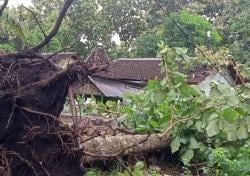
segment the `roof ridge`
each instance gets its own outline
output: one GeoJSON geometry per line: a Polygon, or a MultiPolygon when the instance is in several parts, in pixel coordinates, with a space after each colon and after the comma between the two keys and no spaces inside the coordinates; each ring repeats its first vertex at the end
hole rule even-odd
{"type": "Polygon", "coordinates": [[[86,63],[88,67],[99,66],[108,66],[110,62],[109,58],[104,48],[100,47],[96,47],[93,49],[92,50],[87,58],[84,62],[86,63]]]}

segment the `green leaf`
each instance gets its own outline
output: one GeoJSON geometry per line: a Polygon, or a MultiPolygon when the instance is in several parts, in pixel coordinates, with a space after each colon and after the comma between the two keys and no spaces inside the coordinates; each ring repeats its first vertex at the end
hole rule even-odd
{"type": "Polygon", "coordinates": [[[206,131],[209,137],[212,137],[220,133],[219,124],[218,122],[220,121],[218,119],[214,119],[214,120],[208,122],[208,124],[206,128],[206,131]]]}
{"type": "Polygon", "coordinates": [[[199,121],[198,120],[195,124],[195,128],[199,131],[197,132],[203,132],[204,130],[203,122],[199,121]]]}
{"type": "Polygon", "coordinates": [[[151,128],[155,128],[155,129],[159,128],[159,126],[158,122],[152,119],[152,118],[149,120],[149,124],[151,128]]]}
{"type": "Polygon", "coordinates": [[[234,107],[238,105],[240,103],[239,98],[234,95],[230,95],[226,97],[227,103],[230,107],[234,107]]]}
{"type": "Polygon", "coordinates": [[[188,165],[192,159],[194,155],[194,154],[193,150],[188,149],[188,151],[187,149],[183,155],[182,155],[181,159],[184,164],[184,165],[188,165]]]}
{"type": "Polygon", "coordinates": [[[152,102],[155,103],[160,103],[164,100],[165,94],[164,92],[158,90],[158,91],[155,92],[151,94],[151,98],[150,96],[152,102]]]}
{"type": "Polygon", "coordinates": [[[21,25],[13,18],[6,13],[5,13],[1,15],[0,18],[0,24],[1,26],[1,21],[3,21],[8,31],[12,33],[18,37],[22,39],[24,39],[24,35],[21,25]]]}
{"type": "Polygon", "coordinates": [[[228,141],[236,141],[237,139],[236,131],[231,130],[233,131],[228,131],[227,133],[227,137],[228,141]]]}
{"type": "Polygon", "coordinates": [[[219,117],[219,114],[217,113],[212,113],[209,117],[209,121],[213,120],[219,117]]]}
{"type": "Polygon", "coordinates": [[[231,108],[227,108],[223,110],[222,115],[223,118],[230,123],[234,123],[238,118],[239,114],[238,116],[238,112],[231,108]]]}
{"type": "Polygon", "coordinates": [[[186,127],[189,128],[194,124],[194,121],[192,120],[188,120],[186,123],[186,127]]]}
{"type": "Polygon", "coordinates": [[[203,152],[207,150],[207,146],[202,143],[201,143],[199,148],[201,152],[203,152]]]}
{"type": "Polygon", "coordinates": [[[147,83],[147,84],[146,88],[150,90],[150,89],[154,89],[157,88],[159,82],[155,80],[149,80],[147,83]]]}
{"type": "Polygon", "coordinates": [[[224,121],[223,120],[219,120],[218,124],[219,122],[219,130],[223,130],[224,128],[224,122],[223,124],[224,121]]]}
{"type": "Polygon", "coordinates": [[[139,169],[143,169],[145,167],[144,162],[140,161],[136,162],[136,163],[134,167],[139,169]]]}
{"type": "Polygon", "coordinates": [[[246,124],[247,128],[247,130],[250,134],[250,116],[245,117],[247,118],[246,124]]]}
{"type": "Polygon", "coordinates": [[[200,146],[196,139],[193,137],[192,138],[191,136],[190,141],[189,149],[198,149],[200,146]]]}
{"type": "Polygon", "coordinates": [[[178,136],[176,137],[172,140],[170,145],[172,153],[174,153],[179,150],[180,146],[180,139],[178,136]]]}
{"type": "Polygon", "coordinates": [[[237,138],[241,140],[243,139],[247,139],[249,136],[248,132],[246,127],[242,126],[238,128],[240,129],[237,130],[237,138]]]}
{"type": "Polygon", "coordinates": [[[241,106],[242,110],[246,112],[248,114],[250,114],[250,111],[249,104],[245,103],[242,103],[241,106]]]}
{"type": "Polygon", "coordinates": [[[237,132],[236,128],[234,124],[225,124],[225,129],[227,136],[228,141],[236,141],[237,139],[237,132]]]}
{"type": "Polygon", "coordinates": [[[201,97],[198,97],[202,99],[203,97],[203,99],[202,103],[205,99],[204,93],[200,90],[202,89],[197,85],[190,85],[190,86],[193,90],[195,93],[195,94],[200,96],[201,97]]]}
{"type": "Polygon", "coordinates": [[[172,101],[176,99],[177,95],[175,91],[173,90],[175,89],[171,89],[167,94],[167,97],[169,101],[172,101]]]}
{"type": "Polygon", "coordinates": [[[176,84],[182,83],[186,84],[186,82],[185,75],[181,73],[176,71],[175,73],[173,70],[173,74],[169,75],[169,76],[175,85],[176,84]]]}
{"type": "Polygon", "coordinates": [[[163,48],[158,52],[161,54],[167,53],[169,50],[170,49],[165,47],[163,48]]]}
{"type": "Polygon", "coordinates": [[[183,48],[175,47],[175,50],[178,55],[183,55],[187,54],[188,48],[183,48]]]}
{"type": "Polygon", "coordinates": [[[180,90],[183,96],[188,96],[186,97],[193,96],[197,96],[198,95],[196,91],[191,87],[188,85],[182,85],[180,88],[180,90]]]}
{"type": "Polygon", "coordinates": [[[143,133],[147,132],[149,130],[148,126],[144,125],[140,125],[139,127],[135,129],[135,132],[140,133],[140,134],[143,133]]]}

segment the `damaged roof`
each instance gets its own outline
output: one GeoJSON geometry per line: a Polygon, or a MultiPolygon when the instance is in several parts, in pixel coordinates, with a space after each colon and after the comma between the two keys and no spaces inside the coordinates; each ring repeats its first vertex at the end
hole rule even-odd
{"type": "MultiPolygon", "coordinates": [[[[156,78],[161,80],[166,76],[161,70],[161,58],[121,58],[117,60],[110,61],[104,49],[98,47],[93,49],[91,53],[85,62],[89,68],[94,67],[101,67],[105,66],[105,69],[96,73],[89,77],[89,79],[94,86],[106,97],[121,97],[128,93],[137,93],[144,87],[148,80],[151,80],[156,78]]],[[[206,66],[198,66],[187,74],[187,84],[193,84],[202,85],[204,88],[209,87],[209,83],[212,80],[218,80],[222,82],[227,82],[232,86],[239,82],[240,78],[241,77],[237,77],[237,74],[232,72],[227,66],[221,66],[225,68],[226,74],[224,75],[217,70],[212,67],[206,66]]],[[[185,72],[181,70],[182,66],[177,63],[179,66],[180,72],[185,72]]]]}
{"type": "Polygon", "coordinates": [[[206,79],[206,77],[210,75],[210,74],[214,72],[215,71],[211,68],[203,66],[199,66],[201,67],[197,67],[191,71],[187,74],[187,83],[190,84],[197,84],[201,82],[206,79]]]}
{"type": "Polygon", "coordinates": [[[101,78],[93,77],[89,76],[90,81],[102,92],[104,96],[109,97],[122,97],[127,94],[131,93],[135,94],[140,92],[141,90],[141,88],[133,85],[120,82],[117,81],[107,80],[101,78]]]}

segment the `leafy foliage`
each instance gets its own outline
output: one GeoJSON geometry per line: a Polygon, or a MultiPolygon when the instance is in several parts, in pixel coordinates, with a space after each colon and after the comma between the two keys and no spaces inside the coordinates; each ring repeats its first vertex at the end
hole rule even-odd
{"type": "Polygon", "coordinates": [[[100,170],[96,169],[92,169],[85,174],[85,176],[99,176],[103,175],[108,176],[130,176],[132,174],[134,176],[144,176],[145,174],[149,176],[160,176],[160,173],[157,171],[153,169],[146,169],[144,163],[142,161],[138,161],[134,166],[131,166],[126,169],[126,170],[118,168],[119,169],[114,169],[114,170],[108,173],[104,173],[104,175],[100,170]]]}
{"type": "Polygon", "coordinates": [[[22,28],[18,21],[15,20],[12,16],[7,13],[3,13],[0,17],[0,30],[1,34],[0,43],[0,49],[6,52],[13,51],[15,48],[15,44],[18,44],[24,37],[23,29],[22,28]],[[9,43],[10,40],[14,40],[16,42],[14,43],[9,43]]]}
{"type": "MultiPolygon", "coordinates": [[[[14,25],[20,28],[18,33],[12,33],[12,37],[6,38],[6,42],[10,45],[13,50],[20,50],[34,46],[36,44],[44,38],[44,35],[38,26],[36,21],[30,12],[21,6],[19,6],[15,8],[6,9],[6,13],[7,12],[11,18],[13,22],[11,23],[12,25],[15,20],[18,25],[14,25]],[[22,34],[20,38],[19,33],[22,34]]],[[[44,31],[46,33],[52,28],[58,15],[59,10],[64,2],[62,1],[51,1],[48,4],[47,1],[34,1],[34,7],[28,7],[32,10],[44,31]]],[[[68,26],[66,21],[64,21],[57,36],[44,48],[42,52],[57,52],[63,48],[68,47],[69,43],[69,37],[71,36],[66,33],[69,31],[68,26]]]]}
{"type": "Polygon", "coordinates": [[[163,28],[164,27],[158,27],[150,31],[148,31],[137,37],[135,41],[132,45],[133,48],[131,52],[132,52],[134,57],[154,57],[157,55],[158,47],[158,42],[164,39],[162,34],[163,28]]]}
{"type": "Polygon", "coordinates": [[[230,48],[231,53],[239,62],[244,63],[249,65],[250,62],[249,57],[250,55],[249,50],[250,46],[249,31],[250,22],[249,20],[250,16],[249,14],[250,2],[247,0],[236,0],[238,1],[233,1],[222,11],[222,15],[221,16],[217,18],[217,26],[219,26],[220,27],[224,37],[224,44],[230,48]]]}
{"type": "Polygon", "coordinates": [[[153,131],[160,131],[165,129],[172,128],[171,133],[172,138],[171,147],[173,153],[178,151],[184,164],[188,164],[192,160],[205,160],[211,152],[213,148],[222,147],[231,147],[236,149],[243,144],[249,138],[250,128],[250,114],[249,107],[250,99],[249,88],[245,86],[233,89],[223,84],[212,83],[210,96],[206,97],[196,86],[187,85],[184,75],[180,74],[177,70],[175,60],[180,60],[188,57],[186,56],[187,50],[179,48],[171,49],[167,47],[162,47],[161,52],[163,59],[162,67],[166,74],[166,78],[162,81],[150,81],[147,86],[144,92],[140,95],[131,97],[128,107],[124,107],[129,125],[142,133],[153,131]]]}
{"type": "Polygon", "coordinates": [[[8,33],[16,35],[16,36],[21,38],[25,35],[24,34],[20,25],[16,20],[7,14],[4,14],[0,16],[0,27],[1,27],[0,29],[3,30],[8,31],[8,33]]]}
{"type": "Polygon", "coordinates": [[[228,150],[229,149],[220,148],[214,149],[210,155],[209,156],[209,167],[207,173],[210,175],[220,175],[241,176],[246,176],[250,174],[250,148],[249,141],[248,143],[241,147],[236,151],[228,150]]]}
{"type": "MultiPolygon", "coordinates": [[[[78,94],[76,98],[77,106],[78,106],[77,111],[78,115],[97,115],[108,118],[117,118],[121,116],[122,116],[122,106],[121,102],[111,101],[106,101],[105,103],[99,99],[93,97],[86,99],[83,97],[79,95],[78,94]]],[[[66,102],[66,103],[64,107],[64,112],[70,112],[70,107],[69,102],[66,102]]]]}
{"type": "Polygon", "coordinates": [[[134,38],[140,34],[144,27],[144,23],[141,17],[141,12],[136,4],[136,0],[131,1],[127,0],[121,1],[105,0],[101,0],[95,1],[89,0],[85,1],[81,0],[76,2],[75,6],[73,8],[72,12],[69,16],[72,29],[73,35],[76,40],[74,40],[75,46],[74,48],[81,53],[86,55],[89,51],[91,49],[96,46],[96,43],[101,40],[101,41],[105,47],[112,50],[115,49],[112,45],[111,40],[113,34],[117,33],[124,47],[127,49],[134,38]],[[80,42],[81,34],[86,39],[84,43],[80,42]],[[81,16],[81,18],[78,17],[81,16]]]}
{"type": "Polygon", "coordinates": [[[151,29],[136,38],[136,40],[133,45],[133,51],[135,56],[144,57],[150,57],[154,56],[155,57],[158,50],[159,49],[157,45],[158,41],[163,41],[171,47],[184,47],[188,48],[190,53],[194,53],[196,46],[200,46],[215,47],[219,46],[222,40],[222,38],[218,32],[214,30],[212,24],[204,17],[200,15],[193,14],[187,11],[182,11],[180,12],[175,12],[164,18],[163,24],[157,26],[151,30],[151,29]]]}
{"type": "Polygon", "coordinates": [[[192,14],[186,11],[183,11],[179,13],[172,13],[166,20],[164,24],[165,26],[165,30],[166,42],[169,46],[174,47],[185,47],[193,49],[195,48],[194,43],[199,46],[199,45],[214,46],[220,43],[221,39],[220,34],[219,36],[218,32],[214,31],[213,30],[212,24],[207,21],[204,17],[198,15],[192,14]],[[212,33],[209,37],[208,33],[210,32],[212,33]]]}

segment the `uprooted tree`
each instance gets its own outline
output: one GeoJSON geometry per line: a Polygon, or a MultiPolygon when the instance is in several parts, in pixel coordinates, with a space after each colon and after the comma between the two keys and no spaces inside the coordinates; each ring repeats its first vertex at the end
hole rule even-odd
{"type": "MultiPolygon", "coordinates": [[[[56,34],[65,15],[73,0],[66,0],[52,31],[47,34],[41,29],[44,34],[44,39],[34,47],[19,52],[0,54],[0,61],[0,175],[6,176],[37,175],[58,175],[62,176],[73,175],[79,176],[83,174],[83,164],[97,160],[114,159],[119,161],[119,157],[124,155],[160,149],[170,145],[172,153],[178,151],[181,156],[183,163],[187,165],[196,158],[206,161],[213,148],[228,146],[237,148],[248,141],[250,132],[249,109],[250,96],[249,85],[242,87],[230,88],[215,84],[211,89],[211,96],[207,97],[197,88],[187,85],[184,75],[179,73],[175,60],[184,60],[187,66],[189,61],[199,61],[199,57],[192,58],[187,55],[187,49],[179,48],[172,49],[160,43],[160,53],[163,57],[162,67],[167,76],[164,80],[150,82],[143,95],[137,95],[132,103],[134,108],[127,113],[136,131],[153,134],[145,135],[139,135],[128,129],[122,129],[116,124],[112,122],[107,122],[103,119],[90,120],[86,117],[75,126],[71,127],[63,124],[59,117],[68,94],[69,88],[74,82],[80,81],[84,82],[88,75],[102,68],[88,66],[84,62],[78,61],[70,65],[65,70],[59,70],[50,60],[51,56],[45,58],[38,53],[40,49],[47,45],[56,34]],[[155,134],[162,129],[166,130],[161,134],[155,134]],[[104,128],[100,129],[100,123],[104,123],[104,128]],[[170,144],[169,135],[172,139],[170,144]]],[[[241,80],[236,64],[234,62],[232,66],[236,80],[241,80]]],[[[0,10],[1,15],[9,0],[5,0],[0,10]]],[[[203,59],[206,54],[200,50],[203,59]]],[[[210,60],[210,55],[208,55],[206,62],[210,60]]],[[[220,68],[215,65],[216,70],[220,68]]]]}
{"type": "MultiPolygon", "coordinates": [[[[81,175],[82,171],[80,163],[81,155],[77,141],[77,138],[72,129],[61,125],[60,121],[57,118],[62,110],[67,96],[69,85],[81,77],[84,79],[90,72],[88,68],[82,63],[70,66],[65,70],[59,71],[48,59],[44,58],[37,53],[40,49],[46,45],[57,32],[64,17],[73,0],[67,0],[64,5],[59,15],[54,27],[45,39],[35,47],[22,51],[14,53],[4,54],[0,55],[0,77],[1,81],[0,86],[0,124],[1,128],[0,133],[0,153],[1,157],[0,164],[0,175],[81,175]]],[[[1,9],[1,14],[6,6],[7,2],[6,0],[1,9]]]]}

